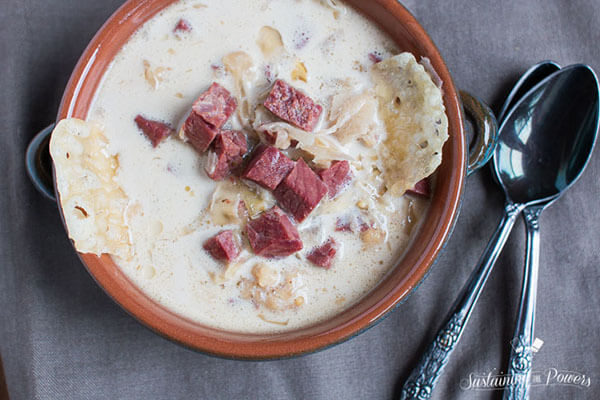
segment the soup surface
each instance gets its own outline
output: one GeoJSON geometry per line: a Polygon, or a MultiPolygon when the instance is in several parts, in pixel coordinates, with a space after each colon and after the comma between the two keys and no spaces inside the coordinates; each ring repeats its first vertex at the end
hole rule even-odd
{"type": "Polygon", "coordinates": [[[366,18],[339,1],[297,0],[179,0],[143,25],[120,51],[103,77],[85,121],[67,120],[60,122],[52,136],[51,151],[56,168],[59,193],[69,234],[79,252],[109,253],[129,278],[152,298],[169,309],[199,323],[233,331],[270,332],[294,329],[321,321],[353,305],[380,281],[402,254],[427,207],[431,181],[426,179],[441,162],[441,147],[447,137],[447,122],[442,101],[441,83],[426,60],[418,60],[397,48],[388,36],[366,18]],[[259,142],[276,149],[289,158],[296,169],[302,162],[326,183],[324,171],[339,163],[350,166],[334,191],[329,190],[301,216],[274,191],[245,178],[249,161],[260,151],[259,142]],[[246,145],[241,164],[213,180],[218,151],[215,143],[200,152],[185,124],[197,107],[191,105],[215,82],[235,100],[235,109],[216,135],[228,130],[242,132],[246,145]],[[249,239],[247,225],[279,205],[298,234],[302,248],[286,256],[263,256],[249,239]],[[274,115],[283,102],[269,108],[267,100],[278,84],[309,97],[318,110],[309,124],[274,115]],[[224,230],[230,233],[237,250],[231,260],[218,259],[205,243],[224,230]],[[138,118],[166,123],[164,138],[146,130],[138,118]]]}

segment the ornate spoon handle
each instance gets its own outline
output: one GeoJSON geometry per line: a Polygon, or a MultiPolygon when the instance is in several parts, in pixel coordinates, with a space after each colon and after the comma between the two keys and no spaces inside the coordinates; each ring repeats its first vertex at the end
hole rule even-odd
{"type": "Polygon", "coordinates": [[[503,400],[525,400],[529,398],[528,394],[532,354],[532,343],[534,336],[534,327],[539,261],[540,243],[538,219],[543,206],[525,208],[524,213],[527,230],[527,239],[526,258],[518,319],[514,336],[511,342],[512,348],[507,372],[512,378],[513,384],[505,386],[503,400]]]}
{"type": "Polygon", "coordinates": [[[422,400],[430,398],[434,385],[456,344],[486,281],[497,258],[507,239],[517,217],[523,209],[524,205],[507,203],[504,215],[480,259],[478,265],[461,292],[440,331],[408,378],[402,390],[401,400],[415,399],[422,400]]]}

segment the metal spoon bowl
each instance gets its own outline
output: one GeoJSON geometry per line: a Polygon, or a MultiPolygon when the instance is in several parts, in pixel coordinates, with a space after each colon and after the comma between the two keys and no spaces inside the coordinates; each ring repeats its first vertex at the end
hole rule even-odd
{"type": "Polygon", "coordinates": [[[497,117],[498,122],[501,123],[518,101],[526,95],[529,90],[530,90],[544,79],[561,68],[560,65],[553,61],[549,60],[545,60],[533,65],[525,72],[515,84],[506,99],[497,117]]]}
{"type": "Polygon", "coordinates": [[[510,202],[528,205],[554,200],[576,181],[582,172],[590,157],[595,141],[598,122],[598,85],[595,73],[586,65],[573,65],[553,74],[529,92],[512,110],[502,125],[498,143],[493,160],[495,174],[510,202]]]}

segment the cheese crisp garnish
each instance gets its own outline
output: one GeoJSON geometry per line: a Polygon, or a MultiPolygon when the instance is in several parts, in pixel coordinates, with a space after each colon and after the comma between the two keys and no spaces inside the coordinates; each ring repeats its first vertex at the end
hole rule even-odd
{"type": "Polygon", "coordinates": [[[381,154],[385,167],[385,180],[387,188],[395,195],[401,195],[408,189],[412,188],[416,183],[432,174],[441,162],[443,145],[448,137],[448,124],[441,92],[423,66],[418,63],[413,55],[405,52],[380,62],[373,67],[372,75],[376,85],[376,92],[379,98],[380,114],[387,128],[387,137],[381,147],[381,154]]]}
{"type": "Polygon", "coordinates": [[[125,214],[129,203],[127,196],[115,181],[115,177],[119,164],[117,156],[109,153],[107,140],[100,129],[92,123],[77,119],[64,119],[57,124],[51,136],[50,151],[56,171],[57,186],[69,236],[79,252],[99,255],[106,253],[129,259],[131,248],[125,214]]]}

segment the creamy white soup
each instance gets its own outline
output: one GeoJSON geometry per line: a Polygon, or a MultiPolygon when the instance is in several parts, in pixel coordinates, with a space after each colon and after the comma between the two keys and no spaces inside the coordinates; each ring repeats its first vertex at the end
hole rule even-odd
{"type": "Polygon", "coordinates": [[[274,332],[300,328],[327,319],[355,304],[385,276],[403,253],[429,204],[430,176],[441,162],[441,148],[447,137],[447,122],[439,80],[426,61],[402,52],[386,34],[366,18],[340,1],[296,0],[181,0],[166,8],[142,26],[119,52],[102,79],[85,120],[61,120],[51,138],[51,152],[55,165],[60,198],[69,234],[79,252],[109,253],[130,280],[152,298],[174,312],[202,324],[233,331],[274,332]],[[292,241],[268,237],[291,254],[281,254],[260,250],[248,227],[263,229],[258,220],[275,209],[297,235],[292,241]],[[216,89],[229,94],[230,110],[217,112],[218,123],[204,112],[200,119],[211,142],[202,149],[186,123],[200,106],[195,101],[216,89]],[[290,168],[268,189],[260,180],[273,180],[278,171],[264,173],[256,182],[250,177],[251,160],[265,147],[289,161],[290,168]],[[244,141],[235,166],[224,170],[215,179],[220,147],[231,130],[244,141]],[[223,254],[206,244],[224,231],[236,254],[223,254]],[[346,166],[333,191],[325,176],[334,165],[346,166]],[[292,103],[272,96],[278,85],[293,92],[292,103]],[[310,179],[293,180],[296,169],[310,179]],[[288,181],[288,194],[279,193],[288,181]]]}

